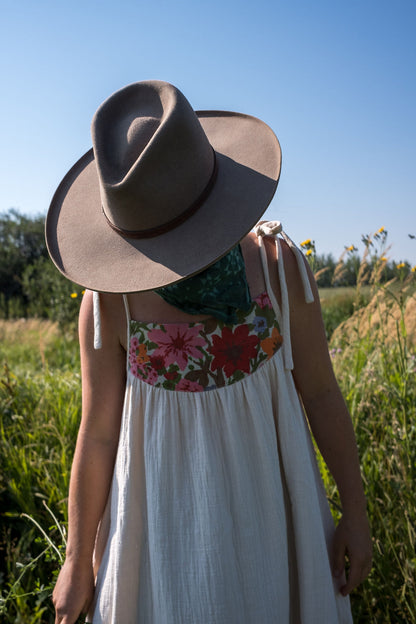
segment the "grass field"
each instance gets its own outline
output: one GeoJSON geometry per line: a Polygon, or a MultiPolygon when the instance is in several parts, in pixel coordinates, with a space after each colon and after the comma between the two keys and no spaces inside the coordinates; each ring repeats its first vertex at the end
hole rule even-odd
{"type": "MultiPolygon", "coordinates": [[[[64,336],[53,323],[34,321],[0,322],[0,335],[0,518],[0,620],[6,624],[50,623],[54,621],[50,598],[56,572],[62,559],[65,538],[66,502],[70,468],[80,413],[79,357],[75,331],[69,329],[64,336]]],[[[374,566],[370,577],[352,596],[355,623],[393,624],[416,623],[416,566],[415,543],[416,517],[416,372],[415,349],[408,339],[409,330],[399,309],[394,337],[386,336],[387,321],[378,325],[378,329],[363,334],[353,320],[346,331],[335,331],[330,347],[336,374],[350,409],[356,430],[374,542],[374,566]]],[[[357,308],[357,291],[333,290],[321,293],[328,335],[357,308]]],[[[338,512],[338,502],[333,483],[321,461],[321,470],[335,517],[338,512]]],[[[406,301],[399,299],[397,305],[405,307],[406,301]]],[[[392,315],[391,309],[386,309],[383,314],[392,315]]],[[[371,293],[360,293],[368,300],[371,293]]]]}

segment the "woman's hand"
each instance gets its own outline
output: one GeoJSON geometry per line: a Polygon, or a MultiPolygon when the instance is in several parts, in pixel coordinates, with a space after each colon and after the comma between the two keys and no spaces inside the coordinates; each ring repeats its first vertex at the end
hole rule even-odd
{"type": "Polygon", "coordinates": [[[72,561],[67,559],[64,564],[59,574],[53,593],[53,601],[56,613],[55,620],[55,624],[74,624],[81,614],[86,614],[92,601],[94,593],[94,574],[91,562],[81,563],[72,561]]]}
{"type": "Polygon", "coordinates": [[[366,578],[371,570],[372,558],[372,546],[368,521],[365,513],[361,513],[355,517],[344,515],[337,526],[334,535],[332,545],[332,563],[334,576],[340,583],[339,590],[342,595],[346,596],[366,578]],[[349,569],[345,583],[345,559],[347,556],[349,563],[349,569]]]}

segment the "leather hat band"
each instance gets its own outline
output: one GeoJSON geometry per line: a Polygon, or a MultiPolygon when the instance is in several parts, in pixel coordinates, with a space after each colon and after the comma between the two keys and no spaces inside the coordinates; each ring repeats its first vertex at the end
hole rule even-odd
{"type": "Polygon", "coordinates": [[[102,209],[104,215],[111,228],[119,234],[126,238],[141,239],[155,237],[166,233],[180,225],[184,222],[197,211],[208,197],[215,183],[216,177],[217,177],[218,167],[215,150],[213,148],[214,164],[212,174],[207,184],[197,199],[183,212],[173,219],[159,226],[152,228],[140,230],[128,230],[118,227],[109,220],[103,208],[102,209]]]}

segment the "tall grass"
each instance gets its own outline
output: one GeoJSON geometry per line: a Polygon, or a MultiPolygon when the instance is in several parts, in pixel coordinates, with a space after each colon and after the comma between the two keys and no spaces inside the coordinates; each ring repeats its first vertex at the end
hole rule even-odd
{"type": "Polygon", "coordinates": [[[322,308],[322,313],[328,341],[330,340],[334,332],[340,324],[348,319],[359,309],[367,305],[371,296],[371,292],[369,286],[362,290],[357,297],[357,291],[355,287],[340,287],[338,288],[320,288],[319,291],[322,308]]]}
{"type": "MultiPolygon", "coordinates": [[[[330,346],[334,369],[352,416],[358,444],[374,542],[374,564],[370,577],[353,595],[353,609],[356,623],[377,624],[416,623],[416,491],[415,487],[416,469],[416,303],[415,272],[382,285],[378,280],[384,259],[380,254],[380,262],[375,263],[371,274],[366,276],[371,285],[364,294],[371,302],[365,307],[354,304],[355,314],[333,332],[330,346]]],[[[321,459],[320,465],[329,497],[333,502],[334,516],[338,514],[339,504],[334,483],[321,459]]],[[[362,300],[364,288],[359,279],[355,298],[362,300]]],[[[359,275],[363,275],[366,268],[360,267],[359,275]]],[[[329,310],[334,307],[332,300],[329,310]]],[[[325,298],[323,304],[325,317],[325,298]]]]}
{"type": "Polygon", "coordinates": [[[50,596],[54,578],[60,559],[57,553],[62,549],[65,523],[67,519],[66,502],[73,451],[80,415],[80,389],[78,348],[74,332],[61,336],[51,323],[32,321],[24,323],[2,321],[0,325],[1,344],[0,353],[3,369],[0,375],[0,579],[0,618],[2,622],[27,624],[54,622],[50,596]]]}
{"type": "MultiPolygon", "coordinates": [[[[359,338],[353,335],[343,343],[339,342],[332,349],[335,370],[353,419],[361,459],[362,471],[368,503],[368,510],[374,538],[374,561],[372,575],[355,593],[353,603],[356,622],[388,624],[416,622],[416,567],[415,544],[416,514],[415,470],[416,462],[416,362],[414,351],[407,348],[404,343],[385,343],[376,335],[359,338]]],[[[329,495],[337,501],[333,481],[322,463],[321,468],[329,495]]]]}

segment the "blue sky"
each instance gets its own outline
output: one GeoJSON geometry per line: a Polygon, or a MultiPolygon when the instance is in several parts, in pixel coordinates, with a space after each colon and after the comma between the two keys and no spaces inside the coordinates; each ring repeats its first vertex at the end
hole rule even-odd
{"type": "Polygon", "coordinates": [[[416,232],[416,0],[293,0],[219,1],[101,0],[0,0],[0,61],[1,67],[0,130],[2,139],[0,201],[0,212],[15,207],[27,214],[45,214],[54,191],[66,171],[90,146],[90,121],[98,105],[114,91],[128,83],[153,78],[170,81],[183,91],[195,109],[235,110],[260,117],[274,129],[282,145],[283,165],[278,191],[265,217],[281,220],[290,236],[297,242],[309,237],[315,240],[318,252],[340,255],[345,245],[354,244],[362,250],[361,235],[374,233],[382,225],[389,231],[390,257],[416,264],[416,241],[407,236],[416,232]]]}

